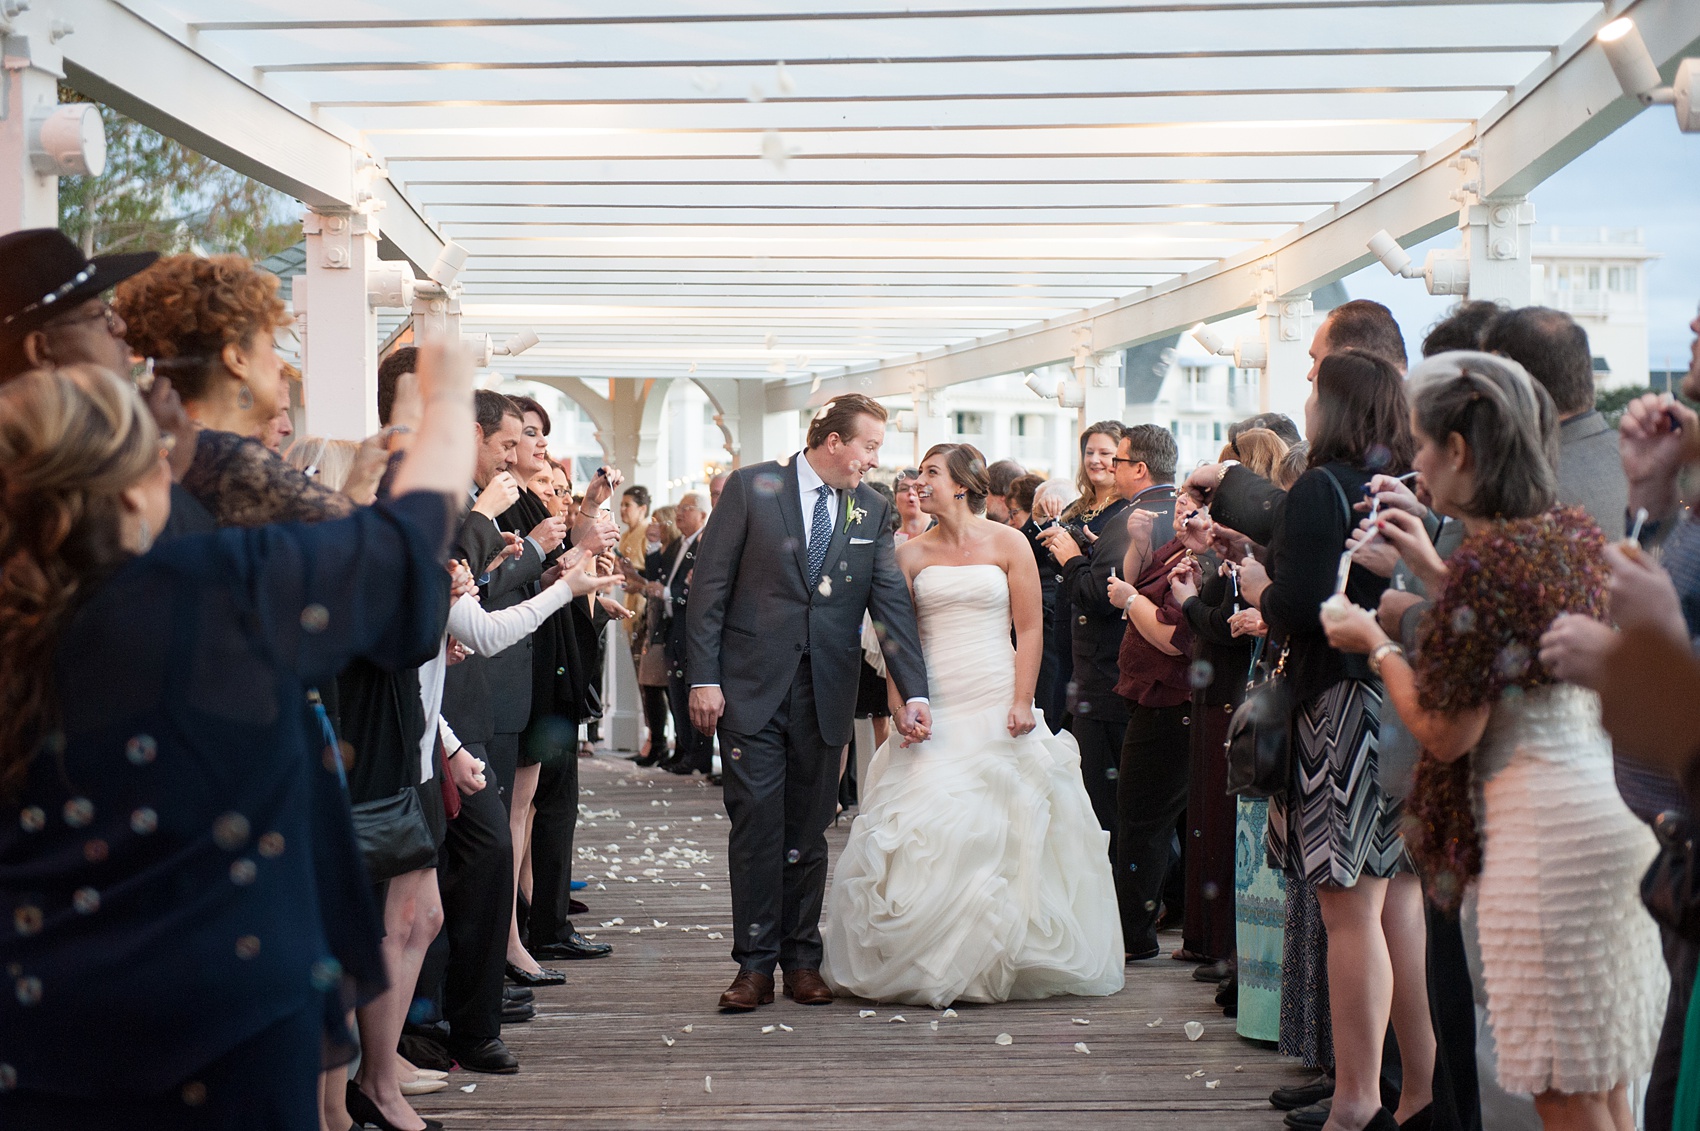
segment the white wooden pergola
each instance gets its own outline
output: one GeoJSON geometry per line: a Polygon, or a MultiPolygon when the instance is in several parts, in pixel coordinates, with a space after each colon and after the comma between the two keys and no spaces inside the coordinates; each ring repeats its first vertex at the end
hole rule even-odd
{"type": "MultiPolygon", "coordinates": [[[[1376,230],[1409,240],[1464,226],[1472,292],[1516,300],[1528,283],[1529,189],[1641,109],[1622,93],[1592,36],[1610,18],[1631,14],[1667,79],[1681,55],[1700,52],[1700,4],[1692,0],[1098,0],[484,0],[53,0],[1,0],[10,92],[0,143],[18,156],[18,107],[52,99],[53,77],[302,200],[310,211],[306,292],[310,429],[353,436],[370,427],[377,331],[369,292],[404,300],[387,259],[444,282],[445,243],[465,249],[465,268],[448,288],[425,282],[411,298],[414,315],[500,340],[529,327],[542,341],[502,372],[559,386],[597,418],[612,456],[641,463],[667,382],[697,380],[717,406],[733,457],[771,454],[795,435],[796,413],[841,391],[913,395],[923,431],[937,390],[959,382],[1061,362],[1073,364],[1088,414],[1120,411],[1117,375],[1104,359],[1194,323],[1257,308],[1276,402],[1302,387],[1310,290],[1364,265],[1376,230]]],[[[0,196],[0,228],[44,223],[41,181],[22,163],[0,196]]]]}

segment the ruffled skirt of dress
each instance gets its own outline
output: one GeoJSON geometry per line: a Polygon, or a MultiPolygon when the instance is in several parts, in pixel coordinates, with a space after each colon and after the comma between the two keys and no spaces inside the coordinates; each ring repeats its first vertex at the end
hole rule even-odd
{"type": "Polygon", "coordinates": [[[1484,853],[1478,900],[1478,925],[1488,1012],[1498,1050],[1500,1086],[1511,1093],[1598,1092],[1638,1079],[1649,1070],[1666,1007],[1669,985],[1657,928],[1640,901],[1639,884],[1657,849],[1652,832],[1629,812],[1614,783],[1609,741],[1599,727],[1597,697],[1564,685],[1500,701],[1477,761],[1482,783],[1484,853]]]}
{"type": "Polygon", "coordinates": [[[836,991],[873,1000],[943,1007],[957,1001],[993,1002],[1065,995],[1104,996],[1122,989],[1124,953],[1104,830],[1100,829],[1081,779],[1078,750],[1071,735],[1052,735],[1043,721],[1026,737],[1011,739],[1004,709],[935,713],[932,741],[905,749],[895,736],[873,758],[860,812],[836,867],[826,903],[823,974],[836,991]]]}

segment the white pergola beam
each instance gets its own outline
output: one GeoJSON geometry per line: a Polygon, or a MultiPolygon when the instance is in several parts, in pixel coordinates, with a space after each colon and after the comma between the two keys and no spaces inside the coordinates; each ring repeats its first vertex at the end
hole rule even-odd
{"type": "MultiPolygon", "coordinates": [[[[204,44],[192,43],[187,28],[139,3],[124,4],[109,0],[61,0],[62,17],[77,29],[61,42],[68,80],[83,93],[225,165],[302,201],[310,208],[346,209],[358,204],[358,165],[366,152],[351,139],[241,63],[219,58],[204,44]]],[[[386,206],[380,217],[381,244],[423,273],[431,265],[445,242],[397,185],[379,177],[370,189],[386,206]]]]}
{"type": "MultiPolygon", "coordinates": [[[[1267,253],[1226,260],[1134,297],[960,347],[919,354],[823,379],[812,393],[813,380],[776,382],[768,390],[771,411],[817,406],[839,392],[858,391],[877,396],[910,391],[920,370],[928,387],[938,387],[1053,363],[1069,357],[1085,335],[1095,350],[1136,345],[1172,334],[1190,324],[1252,309],[1261,293],[1305,293],[1342,277],[1373,260],[1365,248],[1370,235],[1382,228],[1411,243],[1426,239],[1456,224],[1461,173],[1447,165],[1448,158],[1473,140],[1482,148],[1486,192],[1503,195],[1535,185],[1641,110],[1639,104],[1623,94],[1592,36],[1612,13],[1601,13],[1582,27],[1549,62],[1536,70],[1502,109],[1485,121],[1478,139],[1459,138],[1339,207],[1337,214],[1314,223],[1267,253]]],[[[1642,0],[1626,7],[1634,15],[1659,65],[1666,66],[1700,44],[1700,5],[1688,0],[1642,0]]]]}

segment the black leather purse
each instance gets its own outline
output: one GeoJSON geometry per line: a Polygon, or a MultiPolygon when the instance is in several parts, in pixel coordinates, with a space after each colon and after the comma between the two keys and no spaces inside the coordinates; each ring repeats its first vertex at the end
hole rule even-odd
{"type": "MultiPolygon", "coordinates": [[[[371,883],[381,883],[425,866],[436,854],[436,845],[415,787],[406,787],[390,796],[350,806],[353,829],[371,883]]],[[[308,700],[320,726],[323,739],[328,749],[334,752],[338,775],[346,797],[347,781],[340,743],[317,690],[309,689],[308,700]]]]}
{"type": "Polygon", "coordinates": [[[1654,919],[1689,942],[1700,942],[1700,878],[1695,867],[1694,829],[1692,823],[1675,812],[1660,813],[1653,825],[1660,844],[1660,851],[1642,881],[1641,892],[1644,904],[1654,919]]]}
{"type": "Polygon", "coordinates": [[[408,787],[386,797],[351,806],[355,835],[371,881],[380,883],[426,866],[436,854],[436,846],[425,818],[417,789],[408,787]]]}
{"type": "Polygon", "coordinates": [[[1258,641],[1245,697],[1230,719],[1225,747],[1227,762],[1227,793],[1250,798],[1267,798],[1287,792],[1291,770],[1291,734],[1295,704],[1284,672],[1289,650],[1285,646],[1273,669],[1258,679],[1263,640],[1258,641]]]}

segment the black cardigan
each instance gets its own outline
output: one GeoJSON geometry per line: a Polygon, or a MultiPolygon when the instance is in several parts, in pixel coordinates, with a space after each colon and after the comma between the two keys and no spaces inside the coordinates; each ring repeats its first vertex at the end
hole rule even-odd
{"type": "MultiPolygon", "coordinates": [[[[1270,630],[1270,646],[1278,652],[1283,643],[1291,646],[1286,671],[1296,701],[1303,703],[1345,679],[1372,680],[1366,657],[1339,653],[1328,644],[1320,620],[1320,607],[1333,593],[1339,560],[1347,537],[1358,521],[1355,514],[1349,519],[1327,475],[1332,471],[1350,502],[1360,499],[1371,474],[1337,460],[1305,472],[1278,506],[1267,566],[1272,582],[1261,598],[1261,610],[1270,630]]],[[[1350,570],[1346,594],[1355,604],[1374,610],[1389,582],[1355,563],[1350,570]]]]}

